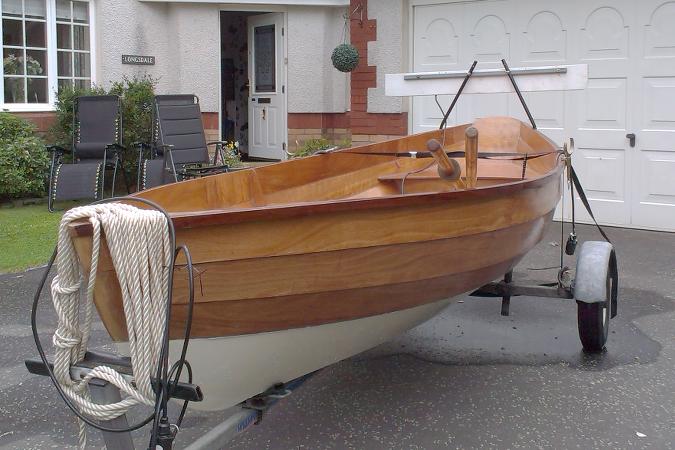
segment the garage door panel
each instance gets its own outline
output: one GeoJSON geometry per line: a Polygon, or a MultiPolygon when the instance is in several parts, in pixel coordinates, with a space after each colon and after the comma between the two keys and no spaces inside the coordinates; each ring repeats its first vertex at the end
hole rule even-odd
{"type": "Polygon", "coordinates": [[[567,32],[564,27],[561,17],[557,14],[551,11],[540,11],[533,15],[527,23],[525,30],[522,34],[523,61],[530,63],[548,63],[563,62],[567,57],[567,32]]]}
{"type": "MultiPolygon", "coordinates": [[[[438,129],[444,115],[436,103],[433,97],[425,96],[416,98],[413,105],[413,116],[415,121],[414,126],[417,131],[428,131],[438,129]]],[[[438,96],[438,101],[441,106],[443,111],[447,111],[452,100],[453,96],[438,96]]],[[[458,107],[451,114],[448,120],[450,124],[457,124],[458,107]]]]}
{"type": "Polygon", "coordinates": [[[664,130],[675,131],[675,77],[645,77],[643,80],[643,115],[642,126],[643,130],[664,130]]]}
{"type": "Polygon", "coordinates": [[[461,5],[455,4],[424,6],[415,8],[414,23],[414,36],[413,43],[415,58],[414,71],[431,71],[454,70],[458,69],[460,54],[459,37],[463,32],[463,23],[461,19],[461,5]]]}
{"type": "Polygon", "coordinates": [[[675,222],[675,153],[666,151],[641,150],[639,154],[639,170],[638,174],[641,181],[638,185],[636,204],[632,221],[633,225],[668,230],[672,230],[675,222]]]}
{"type": "MultiPolygon", "coordinates": [[[[628,213],[625,207],[625,152],[623,148],[600,148],[582,147],[575,150],[573,161],[586,194],[592,205],[595,215],[605,223],[612,224],[624,224],[628,219],[628,213]]],[[[579,220],[589,222],[591,218],[579,202],[577,210],[577,216],[579,220]]]]}
{"type": "Polygon", "coordinates": [[[470,37],[471,41],[472,59],[480,61],[481,64],[492,63],[501,65],[501,59],[510,59],[510,52],[511,36],[503,19],[494,14],[490,13],[479,17],[472,29],[470,37]]]}
{"type": "Polygon", "coordinates": [[[641,177],[647,182],[643,184],[642,195],[642,201],[654,201],[671,205],[675,205],[675,180],[672,178],[675,173],[675,156],[672,152],[648,150],[643,150],[640,155],[641,159],[640,166],[642,172],[641,177]]]}
{"type": "MultiPolygon", "coordinates": [[[[527,92],[523,93],[524,98],[529,109],[534,118],[539,130],[550,129],[564,130],[565,126],[565,101],[564,92],[549,91],[547,92],[527,92]]],[[[527,123],[530,123],[522,105],[514,93],[509,96],[509,115],[527,123]]]]}
{"type": "Polygon", "coordinates": [[[477,95],[467,96],[467,99],[465,108],[466,114],[465,118],[471,121],[477,118],[493,116],[509,116],[509,94],[479,94],[477,95]]]}
{"type": "Polygon", "coordinates": [[[575,161],[580,167],[578,170],[580,178],[584,181],[584,188],[589,198],[597,199],[616,200],[623,200],[625,180],[624,175],[625,153],[623,149],[593,148],[577,148],[575,154],[575,161]]]}
{"type": "Polygon", "coordinates": [[[580,128],[591,129],[613,129],[626,130],[626,116],[627,82],[626,78],[605,78],[603,79],[589,79],[587,87],[583,93],[583,101],[579,102],[578,117],[578,124],[580,128]]]}
{"type": "Polygon", "coordinates": [[[675,58],[675,2],[670,1],[658,4],[651,12],[644,30],[645,35],[644,56],[647,58],[675,58]]]}
{"type": "Polygon", "coordinates": [[[629,30],[623,15],[619,10],[611,6],[601,6],[588,14],[581,29],[581,46],[582,52],[581,59],[588,61],[595,60],[618,59],[626,59],[629,54],[629,30]]]}

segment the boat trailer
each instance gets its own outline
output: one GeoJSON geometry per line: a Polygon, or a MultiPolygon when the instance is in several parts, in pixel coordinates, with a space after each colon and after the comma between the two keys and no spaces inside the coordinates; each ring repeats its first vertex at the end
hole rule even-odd
{"type": "Polygon", "coordinates": [[[618,291],[618,275],[616,255],[612,244],[602,241],[586,241],[582,246],[576,262],[575,279],[570,279],[567,267],[560,268],[557,282],[543,285],[521,285],[513,282],[513,272],[508,272],[502,281],[488,283],[469,295],[476,297],[502,298],[501,316],[509,316],[511,297],[522,296],[561,299],[574,299],[577,304],[578,332],[583,348],[587,352],[598,352],[603,351],[608,335],[609,321],[617,315],[618,291]]]}
{"type": "MultiPolygon", "coordinates": [[[[513,282],[513,271],[508,272],[501,281],[489,283],[469,294],[476,297],[502,298],[501,314],[508,317],[511,297],[522,296],[575,300],[578,308],[578,331],[584,351],[598,352],[603,350],[608,336],[609,321],[617,315],[618,279],[617,259],[614,248],[600,226],[597,228],[607,241],[588,241],[583,243],[577,258],[575,276],[571,278],[569,269],[562,264],[563,252],[573,256],[576,248],[576,235],[574,231],[574,206],[572,212],[572,231],[564,248],[561,242],[561,261],[557,282],[543,285],[521,285],[513,282]]],[[[285,383],[276,384],[265,391],[225,411],[225,419],[186,448],[190,450],[222,448],[235,436],[261,421],[265,413],[281,399],[288,396],[316,372],[285,383]]],[[[476,61],[467,72],[448,72],[431,74],[434,80],[463,78],[454,100],[444,115],[440,128],[444,128],[458,98],[472,77],[507,75],[510,89],[516,93],[534,129],[536,124],[512,75],[564,74],[567,70],[578,71],[576,67],[510,69],[503,59],[504,71],[475,71],[476,61]]],[[[82,379],[97,366],[107,365],[118,371],[128,381],[134,381],[130,358],[107,353],[88,351],[82,361],[71,366],[71,378],[82,379]]],[[[107,450],[131,450],[135,448],[127,418],[125,414],[111,420],[98,422],[107,450]]],[[[204,397],[199,385],[188,382],[151,379],[154,390],[168,389],[170,397],[176,400],[200,402],[204,397]]],[[[118,402],[121,397],[119,388],[106,381],[93,378],[89,384],[92,400],[102,404],[118,402]]],[[[156,449],[170,450],[178,430],[177,424],[160,423],[156,449]]],[[[33,374],[49,376],[54,382],[53,365],[43,357],[25,360],[28,371],[33,374]]],[[[568,163],[567,173],[574,198],[574,187],[591,217],[595,219],[571,163],[570,154],[563,148],[568,163]]],[[[425,79],[420,74],[407,74],[400,79],[401,83],[425,79]]],[[[586,73],[573,72],[572,83],[579,84],[585,80],[586,73]]],[[[560,89],[562,80],[555,79],[549,88],[560,89]]],[[[43,284],[53,262],[53,258],[43,278],[43,284]]],[[[38,291],[34,304],[34,315],[40,291],[38,291]]],[[[502,92],[505,87],[499,86],[495,92],[502,92]]],[[[36,330],[34,326],[34,336],[38,342],[36,330]]],[[[430,95],[426,90],[420,95],[430,95]]],[[[178,421],[182,420],[184,409],[178,421]]],[[[397,93],[387,95],[402,95],[397,93]]]]}
{"type": "MultiPolygon", "coordinates": [[[[234,437],[261,422],[265,414],[281,399],[288,397],[297,388],[317,372],[313,372],[286,383],[280,383],[257,395],[222,412],[224,420],[186,447],[186,450],[205,450],[224,447],[234,437]]],[[[121,373],[130,381],[133,377],[130,358],[99,351],[89,351],[82,361],[72,366],[71,375],[73,379],[82,379],[94,368],[103,364],[111,367],[121,373]]],[[[89,390],[94,401],[104,404],[116,402],[121,399],[119,388],[106,381],[95,378],[89,383],[89,390]]],[[[132,450],[136,448],[130,431],[119,432],[109,431],[102,431],[102,436],[107,450],[132,450]]],[[[199,385],[179,381],[170,396],[175,400],[197,402],[202,401],[204,397],[199,385]]],[[[49,376],[48,369],[40,358],[25,359],[26,368],[31,374],[49,376]]],[[[126,414],[112,420],[99,422],[102,427],[113,429],[128,430],[129,424],[126,414]]],[[[166,430],[172,438],[158,441],[158,449],[170,450],[178,430],[174,424],[166,430]]],[[[153,386],[157,386],[157,380],[153,380],[153,386]]]]}

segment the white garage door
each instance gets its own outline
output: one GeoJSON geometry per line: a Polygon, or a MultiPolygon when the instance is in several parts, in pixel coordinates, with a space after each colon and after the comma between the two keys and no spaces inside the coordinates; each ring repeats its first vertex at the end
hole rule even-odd
{"type": "MultiPolygon", "coordinates": [[[[500,59],[505,58],[511,67],[541,65],[584,63],[589,64],[589,83],[586,91],[526,93],[525,97],[539,128],[558,143],[573,136],[577,146],[574,162],[597,217],[606,224],[675,231],[675,1],[653,0],[575,0],[571,1],[527,0],[506,0],[433,3],[429,0],[412,0],[413,71],[466,70],[474,59],[479,61],[479,68],[501,67],[500,59]],[[627,136],[631,133],[636,135],[634,148],[627,136]]],[[[465,123],[482,116],[508,115],[527,120],[514,94],[467,95],[459,100],[450,123],[465,123]]],[[[413,99],[412,116],[414,132],[437,128],[442,115],[432,96],[413,99]]],[[[449,106],[450,97],[441,98],[442,107],[449,106]]]]}

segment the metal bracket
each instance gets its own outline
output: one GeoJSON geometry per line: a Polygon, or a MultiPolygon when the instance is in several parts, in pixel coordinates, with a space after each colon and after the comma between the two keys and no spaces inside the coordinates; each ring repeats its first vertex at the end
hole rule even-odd
{"type": "MultiPolygon", "coordinates": [[[[72,368],[71,377],[78,378],[82,375],[87,373],[96,366],[103,365],[107,365],[121,373],[126,372],[125,378],[132,380],[130,369],[130,359],[103,352],[88,351],[83,360],[72,368]]],[[[192,402],[202,401],[204,397],[200,387],[191,383],[179,382],[172,394],[172,398],[180,400],[188,400],[192,402]]],[[[31,358],[25,360],[25,366],[30,373],[43,376],[48,376],[47,369],[40,358],[31,358]]],[[[157,386],[157,381],[152,379],[152,384],[155,389],[157,386]]],[[[49,364],[53,369],[53,364],[49,364]]]]}
{"type": "Polygon", "coordinates": [[[526,296],[561,299],[573,299],[574,297],[570,289],[566,287],[561,287],[559,282],[552,286],[546,285],[518,285],[513,283],[512,278],[512,272],[508,272],[502,281],[489,283],[471,293],[470,296],[492,298],[502,297],[501,316],[509,316],[510,301],[512,296],[526,296]]]}
{"type": "MultiPolygon", "coordinates": [[[[509,316],[510,310],[510,304],[511,294],[505,294],[502,296],[501,313],[502,316],[509,316]]],[[[511,270],[505,274],[503,282],[507,287],[512,283],[513,277],[513,271],[511,270]]]]}
{"type": "Polygon", "coordinates": [[[280,383],[273,386],[269,389],[261,394],[257,395],[237,406],[228,410],[227,417],[224,421],[212,429],[187,447],[186,450],[204,450],[216,448],[224,448],[228,442],[238,434],[244,431],[253,425],[260,423],[265,412],[269,410],[280,399],[288,396],[308,379],[317,372],[313,372],[284,384],[280,383]]]}

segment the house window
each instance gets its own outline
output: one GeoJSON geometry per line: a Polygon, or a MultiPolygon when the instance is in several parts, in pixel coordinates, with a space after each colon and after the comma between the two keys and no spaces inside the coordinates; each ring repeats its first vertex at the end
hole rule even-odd
{"type": "Polygon", "coordinates": [[[47,77],[48,69],[46,0],[2,0],[3,55],[4,95],[5,103],[46,103],[48,95],[48,82],[47,77]]]}
{"type": "Polygon", "coordinates": [[[1,24],[3,59],[3,88],[0,92],[0,101],[5,109],[47,109],[53,104],[56,90],[62,86],[91,87],[92,74],[90,2],[69,0],[0,0],[2,16],[1,24]]]}
{"type": "Polygon", "coordinates": [[[90,42],[89,13],[89,3],[81,1],[56,0],[57,64],[58,87],[69,86],[84,88],[91,86],[91,65],[90,42]]]}

